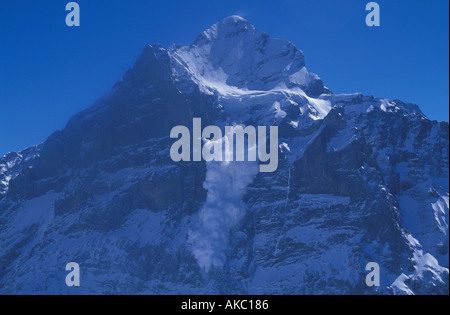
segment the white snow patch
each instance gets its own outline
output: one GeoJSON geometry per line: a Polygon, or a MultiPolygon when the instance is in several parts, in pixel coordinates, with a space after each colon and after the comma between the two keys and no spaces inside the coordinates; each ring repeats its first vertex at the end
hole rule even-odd
{"type": "Polygon", "coordinates": [[[447,223],[449,212],[449,198],[448,196],[444,196],[436,202],[432,204],[432,208],[434,211],[434,216],[437,224],[439,228],[444,235],[447,235],[448,229],[448,221],[447,223]]]}
{"type": "Polygon", "coordinates": [[[54,217],[54,202],[58,196],[58,193],[51,192],[47,194],[33,199],[25,202],[22,206],[17,212],[12,223],[11,223],[9,228],[11,232],[17,233],[22,231],[34,225],[34,224],[38,224],[42,227],[45,227],[48,221],[54,217]]]}
{"type": "Polygon", "coordinates": [[[280,104],[277,100],[273,105],[273,108],[275,112],[275,118],[280,118],[282,119],[286,117],[287,115],[287,113],[281,109],[281,105],[280,104]]]}

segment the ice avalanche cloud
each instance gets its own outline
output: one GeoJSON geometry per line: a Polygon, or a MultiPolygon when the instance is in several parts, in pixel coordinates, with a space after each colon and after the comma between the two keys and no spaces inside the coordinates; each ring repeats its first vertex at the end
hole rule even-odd
{"type": "Polygon", "coordinates": [[[192,246],[192,251],[198,262],[199,266],[207,272],[213,267],[219,267],[223,266],[226,260],[226,253],[229,243],[229,235],[232,228],[236,226],[245,215],[246,211],[246,205],[242,200],[246,192],[248,184],[251,184],[254,178],[259,171],[259,166],[257,162],[219,162],[213,161],[207,163],[207,172],[204,187],[207,191],[207,198],[206,202],[199,212],[197,224],[189,233],[189,239],[192,246]]]}

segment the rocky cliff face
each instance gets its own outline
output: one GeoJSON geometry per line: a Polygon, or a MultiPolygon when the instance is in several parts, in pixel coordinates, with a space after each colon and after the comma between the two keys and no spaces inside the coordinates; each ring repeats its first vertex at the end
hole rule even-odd
{"type": "Polygon", "coordinates": [[[10,153],[0,159],[0,293],[103,293],[322,294],[407,294],[448,293],[448,149],[449,141],[448,123],[429,121],[415,105],[357,94],[335,95],[326,88],[318,76],[307,71],[303,54],[290,42],[271,38],[240,17],[226,18],[200,35],[191,46],[164,48],[153,45],[146,47],[134,65],[107,95],[69,121],[64,129],[53,134],[41,145],[16,153],[10,153]],[[275,173],[258,173],[253,163],[186,162],[174,163],[168,152],[174,140],[169,138],[171,128],[178,125],[191,126],[193,117],[202,118],[203,125],[238,125],[279,126],[279,167],[275,173]],[[79,263],[82,275],[81,288],[72,289],[65,286],[65,265],[72,261],[79,263]],[[369,288],[365,283],[367,262],[377,262],[381,269],[381,286],[369,288]]]}

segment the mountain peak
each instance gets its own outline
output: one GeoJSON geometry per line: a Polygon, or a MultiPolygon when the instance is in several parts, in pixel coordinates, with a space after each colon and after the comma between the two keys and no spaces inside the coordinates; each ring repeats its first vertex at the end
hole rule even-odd
{"type": "Polygon", "coordinates": [[[227,17],[218,23],[215,24],[217,24],[224,27],[245,30],[254,30],[255,28],[252,24],[242,17],[237,15],[234,15],[227,17]]]}
{"type": "Polygon", "coordinates": [[[255,34],[256,30],[254,26],[249,22],[243,18],[237,15],[233,15],[228,17],[217,23],[213,25],[205,31],[200,34],[195,43],[199,43],[203,41],[207,42],[218,39],[227,38],[237,37],[240,35],[251,34],[255,34]]]}
{"type": "MultiPolygon", "coordinates": [[[[167,50],[158,45],[148,45],[133,66],[106,96],[71,119],[63,130],[55,132],[41,145],[0,157],[0,294],[205,294],[258,295],[333,294],[448,294],[449,270],[449,188],[449,124],[440,125],[422,118],[417,107],[399,102],[358,94],[338,95],[327,93],[320,78],[306,70],[303,53],[287,40],[271,38],[240,17],[232,15],[203,33],[202,42],[188,46],[174,46],[167,50]],[[201,141],[201,153],[211,149],[216,133],[207,134],[207,125],[219,128],[220,139],[227,126],[252,127],[270,129],[277,126],[279,162],[277,172],[257,174],[258,161],[250,161],[249,154],[240,162],[194,160],[195,142],[201,141]],[[76,289],[66,286],[61,276],[69,259],[83,266],[82,286],[76,289]],[[170,153],[178,141],[172,136],[185,125],[187,132],[189,161],[174,162],[170,153]],[[377,262],[383,269],[379,287],[365,286],[367,262],[377,262]],[[194,118],[201,119],[201,135],[195,135],[194,118]]],[[[250,135],[243,130],[246,149],[250,135]]]]}
{"type": "Polygon", "coordinates": [[[308,72],[306,68],[303,53],[287,40],[272,38],[266,33],[257,31],[253,25],[242,17],[234,15],[222,20],[200,34],[192,45],[188,47],[175,47],[168,53],[176,60],[178,64],[182,65],[199,84],[218,91],[218,87],[228,87],[244,89],[265,91],[277,88],[299,88],[312,95],[321,95],[324,91],[323,83],[317,75],[308,72]]]}
{"type": "Polygon", "coordinates": [[[232,15],[225,18],[220,22],[223,23],[239,23],[243,22],[245,23],[249,23],[246,19],[238,15],[232,15]]]}

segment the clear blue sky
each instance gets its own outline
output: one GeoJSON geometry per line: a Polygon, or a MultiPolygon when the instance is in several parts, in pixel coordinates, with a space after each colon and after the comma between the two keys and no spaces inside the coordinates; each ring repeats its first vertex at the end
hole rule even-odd
{"type": "Polygon", "coordinates": [[[133,63],[147,43],[159,43],[166,47],[174,43],[189,45],[200,32],[229,15],[239,14],[273,37],[288,39],[304,52],[308,69],[322,77],[326,85],[335,93],[358,92],[416,103],[430,119],[448,120],[449,89],[449,4],[447,0],[380,0],[381,14],[381,28],[370,28],[365,25],[365,6],[370,0],[207,0],[203,1],[187,0],[181,1],[163,0],[78,0],[81,10],[81,28],[68,28],[65,24],[65,6],[69,0],[2,0],[0,4],[0,155],[42,142],[55,130],[62,129],[70,116],[89,106],[98,98],[108,91],[112,86],[133,63]]]}

